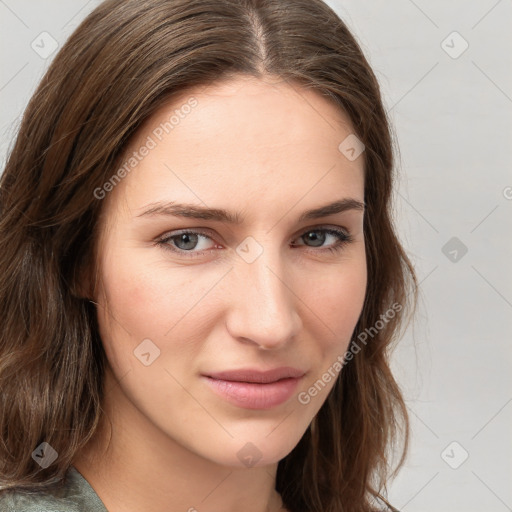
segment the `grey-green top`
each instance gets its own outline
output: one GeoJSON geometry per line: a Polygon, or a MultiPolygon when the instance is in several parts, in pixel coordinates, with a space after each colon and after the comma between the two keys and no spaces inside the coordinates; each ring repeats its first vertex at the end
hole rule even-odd
{"type": "MultiPolygon", "coordinates": [[[[22,491],[12,490],[0,490],[0,512],[109,512],[94,490],[87,481],[78,471],[74,466],[71,466],[68,472],[63,486],[58,489],[53,486],[48,486],[48,490],[40,492],[36,494],[27,494],[22,491]]],[[[384,512],[392,510],[398,512],[398,510],[392,507],[381,510],[384,512]]]]}
{"type": "Polygon", "coordinates": [[[0,512],[108,512],[106,508],[94,490],[87,481],[78,471],[74,466],[71,466],[66,476],[63,487],[48,486],[47,490],[38,492],[37,494],[27,493],[22,490],[16,490],[12,489],[0,491],[0,512]]]}

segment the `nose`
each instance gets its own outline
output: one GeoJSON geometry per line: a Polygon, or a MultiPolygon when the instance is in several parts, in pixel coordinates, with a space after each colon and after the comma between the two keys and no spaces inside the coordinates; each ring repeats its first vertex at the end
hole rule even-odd
{"type": "Polygon", "coordinates": [[[293,279],[290,271],[287,272],[279,256],[266,249],[256,260],[251,263],[238,259],[227,283],[231,297],[229,310],[227,316],[227,326],[230,333],[234,338],[244,342],[253,344],[264,350],[276,350],[291,342],[298,333],[301,327],[301,319],[297,310],[297,305],[301,301],[293,292],[293,279]]]}

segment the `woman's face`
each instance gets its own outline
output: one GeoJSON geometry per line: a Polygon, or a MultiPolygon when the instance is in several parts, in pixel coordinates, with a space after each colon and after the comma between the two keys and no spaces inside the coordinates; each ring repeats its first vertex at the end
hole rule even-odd
{"type": "Polygon", "coordinates": [[[103,189],[105,193],[102,237],[98,255],[102,281],[97,294],[99,328],[109,363],[119,383],[116,406],[124,428],[136,431],[137,440],[159,432],[159,448],[164,452],[163,440],[221,465],[246,466],[273,464],[287,455],[299,441],[332,388],[363,306],[367,280],[363,218],[364,210],[355,207],[364,201],[364,162],[349,120],[319,94],[288,83],[238,79],[188,91],[151,117],[132,140],[122,164],[127,164],[103,189]],[[306,214],[337,202],[347,207],[306,214]],[[253,374],[219,375],[233,370],[253,370],[253,374]],[[275,374],[258,374],[276,368],[275,374]],[[294,368],[292,374],[279,368],[294,368]]]}

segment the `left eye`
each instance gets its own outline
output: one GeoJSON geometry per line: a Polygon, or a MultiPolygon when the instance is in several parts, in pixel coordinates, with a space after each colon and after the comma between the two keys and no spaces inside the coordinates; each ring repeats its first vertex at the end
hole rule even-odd
{"type": "MultiPolygon", "coordinates": [[[[171,251],[192,257],[201,254],[209,249],[207,241],[210,240],[215,245],[211,237],[200,231],[183,231],[180,233],[168,236],[158,241],[157,244],[171,251]]],[[[307,243],[297,245],[307,245],[308,242],[313,244],[307,247],[324,249],[334,251],[353,240],[352,236],[346,232],[340,229],[328,228],[316,228],[305,231],[298,239],[307,243]],[[330,237],[334,243],[324,246],[325,242],[329,240],[330,237]]]]}
{"type": "MultiPolygon", "coordinates": [[[[317,247],[322,246],[328,237],[331,237],[335,239],[334,246],[345,243],[351,241],[351,236],[347,233],[341,230],[330,228],[324,228],[322,229],[315,229],[306,231],[303,235],[299,238],[313,243],[313,247],[317,247]],[[320,232],[320,236],[318,235],[320,232]]],[[[330,248],[334,247],[332,245],[331,244],[330,248]]]]}

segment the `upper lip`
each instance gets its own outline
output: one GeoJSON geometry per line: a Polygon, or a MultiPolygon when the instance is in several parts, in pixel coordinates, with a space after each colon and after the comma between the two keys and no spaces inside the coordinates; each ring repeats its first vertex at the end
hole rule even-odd
{"type": "Polygon", "coordinates": [[[239,382],[270,383],[287,378],[298,378],[303,376],[307,372],[291,367],[280,367],[274,369],[262,371],[260,370],[248,368],[217,372],[205,374],[208,377],[220,380],[239,382]]]}

